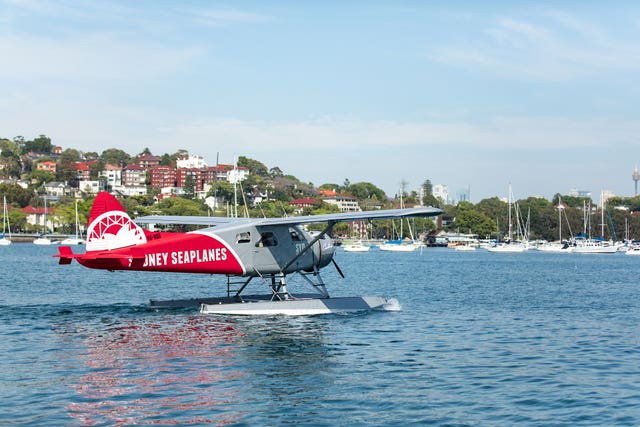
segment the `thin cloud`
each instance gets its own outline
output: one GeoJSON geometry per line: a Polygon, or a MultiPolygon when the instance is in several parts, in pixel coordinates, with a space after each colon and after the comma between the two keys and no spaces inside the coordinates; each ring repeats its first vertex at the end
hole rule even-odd
{"type": "Polygon", "coordinates": [[[473,124],[462,122],[418,122],[338,120],[324,120],[300,122],[275,123],[227,118],[197,122],[159,129],[160,133],[173,140],[195,141],[196,144],[217,141],[234,146],[250,147],[250,152],[265,146],[277,150],[326,149],[330,150],[348,147],[352,149],[365,149],[373,147],[416,146],[424,147],[450,145],[492,149],[507,148],[511,150],[530,151],[547,151],[591,147],[601,147],[621,142],[630,143],[629,136],[640,132],[640,124],[603,120],[572,120],[552,117],[520,118],[499,117],[487,123],[473,124]]]}
{"type": "Polygon", "coordinates": [[[235,24],[260,23],[269,22],[273,20],[271,16],[235,9],[195,9],[190,12],[191,18],[195,23],[207,26],[216,27],[228,26],[235,24]]]}
{"type": "Polygon", "coordinates": [[[480,37],[470,46],[447,46],[435,48],[430,56],[435,61],[458,67],[478,69],[479,65],[486,73],[496,73],[518,79],[532,79],[544,81],[560,81],[608,70],[640,70],[640,40],[616,40],[611,31],[607,32],[604,28],[561,11],[545,11],[544,15],[552,19],[544,25],[537,25],[532,22],[505,16],[500,16],[494,19],[489,27],[478,31],[480,37]]]}
{"type": "Polygon", "coordinates": [[[14,67],[0,67],[0,76],[21,79],[33,78],[96,79],[105,78],[116,79],[120,78],[128,80],[147,77],[149,69],[153,69],[156,75],[176,70],[204,54],[198,47],[170,47],[151,42],[131,41],[127,43],[105,36],[98,35],[85,38],[73,38],[56,39],[34,36],[10,36],[0,37],[0,57],[12,58],[14,67]]]}

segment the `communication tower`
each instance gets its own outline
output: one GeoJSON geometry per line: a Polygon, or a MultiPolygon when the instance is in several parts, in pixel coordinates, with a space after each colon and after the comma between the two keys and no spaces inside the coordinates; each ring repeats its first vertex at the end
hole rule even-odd
{"type": "Polygon", "coordinates": [[[633,173],[632,178],[634,182],[635,186],[635,196],[639,195],[638,194],[638,182],[640,179],[640,174],[638,171],[638,170],[637,166],[636,166],[633,173]]]}

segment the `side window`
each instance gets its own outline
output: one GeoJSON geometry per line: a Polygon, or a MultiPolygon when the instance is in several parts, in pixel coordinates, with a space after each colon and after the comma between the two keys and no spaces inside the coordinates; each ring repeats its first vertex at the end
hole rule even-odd
{"type": "Polygon", "coordinates": [[[265,232],[261,234],[261,238],[260,239],[256,245],[258,247],[266,247],[277,246],[278,243],[275,235],[271,232],[265,232]]]}
{"type": "Polygon", "coordinates": [[[236,235],[236,239],[237,243],[249,243],[251,240],[250,236],[250,232],[241,232],[236,235]]]}
{"type": "Polygon", "coordinates": [[[298,231],[291,227],[290,226],[289,231],[292,241],[301,241],[303,240],[302,237],[298,231]]]}

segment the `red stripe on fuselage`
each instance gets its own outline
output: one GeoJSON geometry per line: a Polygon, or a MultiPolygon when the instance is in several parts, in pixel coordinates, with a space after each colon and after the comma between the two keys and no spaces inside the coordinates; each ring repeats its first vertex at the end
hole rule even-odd
{"type": "Polygon", "coordinates": [[[211,274],[224,274],[241,275],[245,274],[245,269],[235,253],[225,242],[213,235],[196,233],[161,233],[160,237],[141,245],[128,247],[105,252],[87,254],[83,257],[78,258],[79,262],[87,267],[100,269],[202,273],[211,274]],[[112,259],[115,255],[122,258],[112,259]]]}

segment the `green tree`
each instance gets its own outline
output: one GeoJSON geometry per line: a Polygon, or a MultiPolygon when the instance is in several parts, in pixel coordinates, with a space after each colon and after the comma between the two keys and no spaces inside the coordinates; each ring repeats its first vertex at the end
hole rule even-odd
{"type": "Polygon", "coordinates": [[[101,153],[100,158],[104,164],[119,165],[123,166],[131,163],[131,156],[122,150],[114,148],[110,148],[105,150],[101,153]]]}
{"type": "Polygon", "coordinates": [[[176,160],[172,158],[172,156],[167,153],[165,153],[161,156],[160,160],[159,165],[164,166],[172,166],[172,165],[175,161],[176,160]]]}
{"type": "Polygon", "coordinates": [[[33,140],[24,142],[22,149],[22,155],[31,151],[41,153],[48,154],[52,153],[53,149],[53,145],[50,138],[44,135],[40,135],[33,140]]]}
{"type": "Polygon", "coordinates": [[[196,183],[194,178],[192,174],[188,173],[185,179],[184,185],[183,186],[183,190],[184,192],[183,197],[187,199],[192,200],[195,198],[196,188],[196,183]]]}
{"type": "Polygon", "coordinates": [[[207,195],[208,196],[215,197],[227,202],[232,203],[234,198],[234,189],[232,184],[226,181],[216,181],[211,187],[207,195]]]}
{"type": "Polygon", "coordinates": [[[352,184],[348,187],[348,191],[351,195],[359,200],[372,199],[382,201],[386,201],[386,195],[384,191],[377,187],[373,184],[369,182],[360,182],[352,184]]]}
{"type": "Polygon", "coordinates": [[[450,227],[450,229],[454,229],[462,233],[469,233],[476,234],[482,238],[490,236],[494,228],[494,224],[492,220],[474,208],[475,209],[468,209],[460,211],[456,216],[454,222],[450,227]]]}
{"type": "Polygon", "coordinates": [[[20,232],[24,231],[27,224],[26,219],[27,215],[19,207],[13,206],[9,206],[8,213],[9,221],[12,232],[20,232]]]}
{"type": "Polygon", "coordinates": [[[81,159],[81,155],[78,150],[69,148],[62,152],[56,164],[56,180],[62,182],[76,181],[78,176],[76,166],[81,159]]]}
{"type": "Polygon", "coordinates": [[[28,174],[28,178],[32,181],[32,186],[38,187],[42,186],[43,183],[48,182],[52,182],[56,180],[56,175],[48,171],[42,170],[36,170],[38,169],[32,171],[28,174]]]}
{"type": "Polygon", "coordinates": [[[22,165],[20,159],[20,153],[16,144],[8,139],[0,139],[0,176],[10,178],[15,177],[19,177],[22,169],[22,165]]]}
{"type": "Polygon", "coordinates": [[[243,167],[248,169],[250,174],[262,177],[266,177],[270,175],[267,167],[262,163],[256,160],[248,158],[244,156],[238,156],[237,167],[243,167]]]}
{"type": "Polygon", "coordinates": [[[275,178],[280,177],[284,175],[282,170],[278,167],[276,166],[269,169],[269,173],[270,177],[275,178]]]}
{"type": "Polygon", "coordinates": [[[433,194],[433,186],[430,180],[428,179],[424,181],[422,185],[424,196],[432,196],[433,194]]]}
{"type": "Polygon", "coordinates": [[[203,216],[207,214],[207,212],[204,206],[201,202],[182,198],[165,198],[158,203],[157,207],[163,215],[184,216],[203,216]]]}
{"type": "Polygon", "coordinates": [[[34,194],[33,190],[25,189],[20,186],[16,184],[4,183],[0,183],[0,194],[7,197],[7,203],[19,206],[21,208],[25,207],[29,205],[30,201],[34,194]]]}

